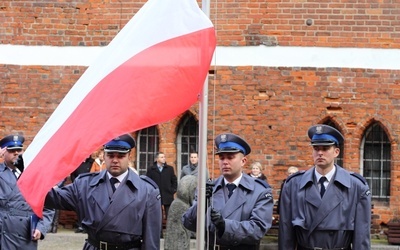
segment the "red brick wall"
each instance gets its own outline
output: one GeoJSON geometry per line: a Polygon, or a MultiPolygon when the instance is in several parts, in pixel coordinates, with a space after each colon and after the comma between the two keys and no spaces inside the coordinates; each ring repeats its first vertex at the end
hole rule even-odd
{"type": "MultiPolygon", "coordinates": [[[[375,225],[385,222],[398,211],[400,182],[399,177],[399,111],[400,83],[398,70],[355,69],[339,68],[295,68],[247,66],[243,67],[213,67],[216,74],[210,76],[210,96],[208,130],[208,166],[212,175],[218,176],[218,168],[212,152],[213,136],[228,131],[243,135],[252,146],[253,151],[248,162],[259,161],[266,167],[265,172],[277,198],[281,180],[285,178],[285,172],[288,166],[295,165],[305,170],[312,165],[311,151],[306,134],[308,126],[331,119],[346,137],[344,167],[359,173],[360,149],[361,140],[367,126],[375,121],[380,122],[385,129],[392,144],[392,178],[391,197],[389,203],[375,203],[375,225]]],[[[246,46],[263,44],[269,46],[294,46],[400,48],[400,3],[385,1],[370,3],[366,1],[315,2],[283,1],[220,1],[211,4],[211,18],[217,29],[218,46],[246,46]],[[311,25],[306,25],[307,19],[312,19],[311,25]]],[[[145,1],[114,0],[65,1],[61,3],[53,1],[20,1],[2,0],[0,4],[0,43],[18,45],[87,46],[106,46],[145,1]]],[[[27,136],[27,146],[64,96],[87,68],[80,66],[30,66],[0,65],[0,132],[4,134],[14,131],[22,131],[27,136]]],[[[167,154],[167,162],[176,167],[176,143],[177,129],[181,116],[159,126],[160,150],[167,154]]],[[[198,105],[189,110],[198,117],[198,105]]]]}
{"type": "MultiPolygon", "coordinates": [[[[270,1],[258,0],[252,1],[230,0],[223,0],[215,2],[211,1],[211,19],[217,28],[218,44],[226,46],[238,46],[263,44],[269,46],[305,46],[338,47],[398,48],[400,48],[400,3],[391,1],[379,1],[371,2],[362,0],[318,1],[284,1],[280,0],[270,1]],[[311,25],[306,24],[307,20],[311,20],[311,25]]],[[[0,4],[0,20],[2,24],[0,28],[0,43],[5,44],[38,45],[69,46],[96,46],[107,45],[118,32],[146,1],[122,0],[118,1],[108,0],[82,0],[58,2],[54,1],[21,1],[2,0],[0,4]]]]}

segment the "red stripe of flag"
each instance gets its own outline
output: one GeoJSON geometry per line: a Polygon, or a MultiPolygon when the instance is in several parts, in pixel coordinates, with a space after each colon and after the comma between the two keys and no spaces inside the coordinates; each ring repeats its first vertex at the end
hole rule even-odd
{"type": "MultiPolygon", "coordinates": [[[[88,156],[100,146],[111,139],[121,134],[139,130],[172,119],[191,107],[197,100],[207,74],[216,44],[214,27],[205,25],[202,29],[194,30],[153,45],[135,54],[110,72],[96,84],[91,84],[92,79],[84,78],[86,73],[80,77],[86,80],[79,84],[87,87],[84,83],[94,85],[78,104],[71,93],[79,93],[78,82],[54,112],[49,120],[35,138],[24,154],[27,155],[27,167],[18,182],[19,188],[27,201],[37,215],[42,216],[43,205],[46,194],[54,185],[67,176],[88,156]],[[63,112],[58,111],[59,107],[67,107],[70,102],[75,108],[67,117],[63,117],[63,112]],[[48,135],[45,131],[55,131],[52,135],[48,135]]],[[[153,14],[160,17],[159,8],[154,11],[147,10],[146,14],[141,13],[140,17],[150,19],[153,14]]],[[[187,20],[188,23],[202,21],[206,24],[210,21],[201,14],[197,14],[201,20],[187,20]]],[[[197,5],[191,4],[189,11],[201,11],[197,5]]],[[[140,37],[133,37],[131,43],[133,47],[140,37]]],[[[179,7],[178,0],[173,0],[173,8],[179,7]]],[[[105,51],[109,56],[113,60],[112,51],[105,51]]],[[[179,0],[185,5],[187,0],[179,0]]],[[[100,65],[107,62],[95,62],[100,65]]],[[[117,36],[112,43],[116,44],[117,36]]],[[[154,0],[153,2],[168,0],[154,0]]],[[[154,30],[155,33],[163,31],[154,30]]],[[[86,71],[90,74],[90,68],[86,71]]]]}

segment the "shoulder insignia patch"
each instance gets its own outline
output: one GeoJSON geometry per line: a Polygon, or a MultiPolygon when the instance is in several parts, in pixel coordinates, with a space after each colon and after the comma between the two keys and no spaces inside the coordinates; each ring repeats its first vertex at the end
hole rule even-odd
{"type": "Polygon", "coordinates": [[[269,184],[265,181],[260,179],[257,179],[256,177],[255,181],[260,184],[264,186],[266,188],[270,188],[269,184]]]}
{"type": "Polygon", "coordinates": [[[359,174],[354,172],[350,172],[350,176],[351,175],[357,178],[362,181],[362,182],[365,186],[367,183],[367,182],[363,176],[359,174]]]}
{"type": "Polygon", "coordinates": [[[301,170],[289,176],[285,181],[286,182],[290,181],[292,178],[302,175],[306,172],[305,170],[301,170]]]}
{"type": "Polygon", "coordinates": [[[150,178],[145,175],[140,175],[140,178],[150,184],[156,189],[157,189],[159,188],[157,184],[150,178]]]}

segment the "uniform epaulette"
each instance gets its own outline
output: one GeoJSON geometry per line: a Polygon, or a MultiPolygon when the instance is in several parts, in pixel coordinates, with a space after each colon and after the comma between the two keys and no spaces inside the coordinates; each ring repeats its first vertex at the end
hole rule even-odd
{"type": "Polygon", "coordinates": [[[79,179],[77,178],[82,178],[90,176],[94,176],[99,174],[99,172],[86,172],[88,173],[82,173],[80,174],[75,178],[79,179]]]}
{"type": "Polygon", "coordinates": [[[350,172],[351,175],[357,178],[362,181],[365,186],[367,183],[366,179],[361,175],[357,173],[353,172],[350,172]]]}
{"type": "Polygon", "coordinates": [[[266,188],[270,188],[269,184],[265,181],[260,179],[255,178],[255,181],[260,184],[264,186],[266,188]]]}
{"type": "Polygon", "coordinates": [[[155,189],[156,189],[160,188],[158,186],[152,179],[145,175],[140,175],[140,178],[145,181],[152,185],[155,189]]]}
{"type": "Polygon", "coordinates": [[[293,178],[300,175],[304,174],[306,171],[305,170],[301,170],[289,176],[285,181],[286,182],[287,182],[293,178]]]}

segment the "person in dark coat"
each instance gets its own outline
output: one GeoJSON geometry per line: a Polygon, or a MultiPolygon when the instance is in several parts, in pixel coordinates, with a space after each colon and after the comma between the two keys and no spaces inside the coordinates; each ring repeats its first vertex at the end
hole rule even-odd
{"type": "Polygon", "coordinates": [[[125,134],[114,139],[104,145],[106,169],[99,172],[88,173],[79,175],[72,184],[50,190],[45,199],[45,205],[58,209],[71,210],[76,211],[83,227],[87,232],[88,238],[84,244],[83,250],[113,249],[146,250],[160,250],[161,212],[160,193],[156,184],[149,177],[136,175],[129,167],[129,153],[136,144],[132,136],[125,134]]]}
{"type": "Polygon", "coordinates": [[[308,135],[311,141],[314,166],[306,171],[300,171],[288,177],[283,187],[280,203],[279,240],[278,246],[280,250],[293,250],[324,249],[365,250],[370,249],[371,203],[371,193],[366,180],[359,174],[348,171],[334,163],[335,158],[340,154],[339,146],[344,140],[343,135],[333,127],[322,124],[318,124],[309,128],[308,135]]]}
{"type": "MultiPolygon", "coordinates": [[[[251,152],[251,148],[245,140],[238,136],[233,134],[228,133],[219,135],[215,139],[215,143],[219,160],[219,164],[222,175],[215,180],[213,185],[206,186],[206,197],[211,199],[211,205],[206,212],[206,225],[209,233],[208,242],[208,249],[257,250],[259,249],[260,242],[272,224],[273,201],[272,190],[266,181],[251,177],[247,174],[243,173],[243,168],[247,161],[247,155],[251,152]]],[[[192,231],[196,231],[197,227],[197,200],[193,204],[182,217],[182,222],[184,227],[192,231]]]]}
{"type": "Polygon", "coordinates": [[[17,184],[17,180],[22,172],[17,168],[15,164],[22,151],[23,147],[24,137],[19,135],[9,135],[0,140],[0,157],[4,159],[4,163],[0,163],[0,221],[0,249],[7,250],[36,250],[38,247],[38,240],[43,240],[50,227],[54,215],[54,211],[50,209],[44,208],[43,213],[43,218],[38,220],[37,225],[32,225],[36,227],[32,229],[31,218],[36,218],[33,211],[22,195],[17,184]]]}
{"type": "Polygon", "coordinates": [[[177,190],[177,178],[174,171],[173,167],[166,164],[165,154],[161,152],[158,152],[155,157],[155,161],[153,166],[148,169],[146,175],[154,181],[158,186],[160,190],[161,194],[161,202],[164,208],[165,216],[167,219],[169,207],[174,199],[174,195],[177,190]]]}
{"type": "MultiPolygon", "coordinates": [[[[173,167],[166,164],[165,154],[159,151],[155,156],[155,160],[154,165],[148,168],[146,175],[154,181],[158,186],[160,190],[161,194],[161,203],[164,209],[164,214],[165,218],[163,218],[167,221],[169,208],[174,199],[174,195],[177,190],[177,178],[174,171],[173,167]]],[[[162,231],[161,234],[163,237],[162,231]]]]}

